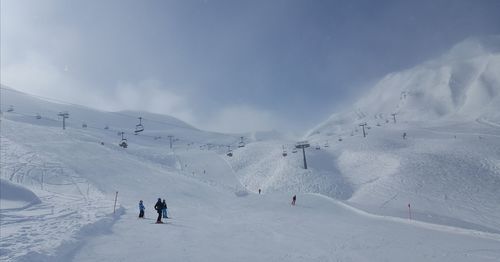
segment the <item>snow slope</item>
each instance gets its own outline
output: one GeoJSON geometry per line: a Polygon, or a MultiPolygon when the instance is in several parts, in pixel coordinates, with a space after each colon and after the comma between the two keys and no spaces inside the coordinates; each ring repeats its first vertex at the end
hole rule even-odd
{"type": "Polygon", "coordinates": [[[382,79],[371,89],[350,109],[334,114],[326,121],[310,131],[306,138],[312,146],[306,150],[309,170],[302,169],[302,152],[289,154],[296,141],[285,140],[253,144],[238,154],[230,161],[241,181],[255,192],[260,188],[267,192],[303,192],[318,193],[338,199],[373,213],[408,218],[408,204],[412,205],[415,219],[435,223],[457,226],[491,232],[500,232],[500,99],[500,37],[494,37],[479,39],[468,39],[437,59],[404,71],[390,74],[382,79]],[[287,146],[288,157],[281,157],[281,145],[287,146]],[[367,122],[365,139],[360,124],[367,122]],[[393,117],[391,113],[396,113],[396,123],[393,117]],[[407,139],[403,139],[403,133],[407,133],[407,139]]]}

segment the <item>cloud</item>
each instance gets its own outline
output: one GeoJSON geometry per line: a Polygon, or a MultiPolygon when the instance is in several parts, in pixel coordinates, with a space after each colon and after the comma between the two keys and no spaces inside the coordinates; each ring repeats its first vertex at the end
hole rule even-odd
{"type": "Polygon", "coordinates": [[[112,99],[101,100],[95,104],[98,107],[105,110],[117,111],[120,110],[129,110],[144,111],[172,116],[192,124],[195,120],[192,111],[189,107],[189,100],[168,88],[160,81],[153,79],[146,79],[136,83],[118,83],[112,94],[106,96],[114,98],[112,99]]]}
{"type": "Polygon", "coordinates": [[[213,131],[233,133],[239,133],[257,131],[266,131],[275,129],[279,127],[281,121],[268,111],[257,109],[247,105],[236,105],[224,108],[215,113],[200,123],[200,127],[213,131]]]}
{"type": "Polygon", "coordinates": [[[52,97],[56,97],[62,99],[70,99],[77,96],[74,95],[73,88],[78,86],[78,84],[70,78],[65,70],[65,66],[59,67],[50,62],[50,60],[36,52],[30,51],[25,54],[23,59],[17,62],[4,65],[1,68],[2,84],[6,85],[25,92],[33,94],[52,97]]]}

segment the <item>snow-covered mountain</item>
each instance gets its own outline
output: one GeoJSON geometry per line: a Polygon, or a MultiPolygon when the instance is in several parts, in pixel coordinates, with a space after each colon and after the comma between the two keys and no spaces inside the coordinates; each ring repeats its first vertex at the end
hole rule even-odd
{"type": "Polygon", "coordinates": [[[240,135],[218,134],[197,129],[175,118],[141,112],[106,112],[22,93],[2,86],[1,93],[0,152],[0,261],[153,261],[166,259],[178,261],[498,261],[500,257],[500,160],[499,77],[496,73],[500,65],[497,38],[470,40],[458,45],[442,57],[411,69],[385,77],[360,99],[353,108],[334,115],[309,133],[307,138],[312,146],[305,150],[308,168],[304,170],[302,152],[293,150],[296,141],[275,131],[243,135],[245,145],[240,147],[240,135]],[[170,218],[162,225],[155,225],[156,213],[152,206],[158,197],[167,199],[170,218]],[[137,219],[137,203],[141,199],[146,203],[146,219],[137,219]],[[143,131],[135,135],[138,117],[142,117],[143,131]],[[128,148],[119,147],[122,131],[127,140],[128,148]],[[62,130],[61,112],[67,112],[66,129],[62,130]],[[290,205],[291,195],[298,195],[296,206],[290,205]],[[232,148],[233,157],[227,156],[227,145],[232,148]],[[367,122],[365,138],[360,125],[367,122]],[[391,113],[396,113],[397,123],[392,122],[391,113]]]}
{"type": "Polygon", "coordinates": [[[355,125],[365,121],[372,125],[381,124],[385,122],[394,120],[392,114],[397,114],[396,119],[402,121],[431,121],[452,120],[463,121],[479,119],[500,123],[500,62],[500,36],[492,36],[487,38],[472,38],[458,44],[445,54],[438,58],[404,71],[389,74],[376,83],[374,87],[369,89],[353,106],[342,112],[333,114],[329,119],[309,132],[309,134],[323,132],[350,133],[355,125]]]}

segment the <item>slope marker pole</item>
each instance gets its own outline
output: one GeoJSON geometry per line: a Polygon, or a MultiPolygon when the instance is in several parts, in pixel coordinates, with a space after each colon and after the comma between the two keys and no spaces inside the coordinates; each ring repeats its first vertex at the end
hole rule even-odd
{"type": "Polygon", "coordinates": [[[114,208],[113,213],[115,214],[116,209],[116,205],[117,199],[118,191],[116,191],[114,203],[114,208]]]}

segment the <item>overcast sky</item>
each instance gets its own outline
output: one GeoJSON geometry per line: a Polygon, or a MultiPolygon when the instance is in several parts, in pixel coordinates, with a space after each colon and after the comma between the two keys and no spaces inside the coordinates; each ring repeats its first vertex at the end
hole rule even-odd
{"type": "Polygon", "coordinates": [[[492,0],[367,1],[303,0],[157,0],[89,0],[1,0],[1,82],[18,90],[107,110],[141,110],[172,115],[200,128],[228,132],[277,129],[285,131],[304,132],[325,119],[332,113],[353,102],[357,96],[375,80],[390,72],[408,68],[439,55],[454,44],[472,36],[500,34],[500,1],[492,0]]]}

